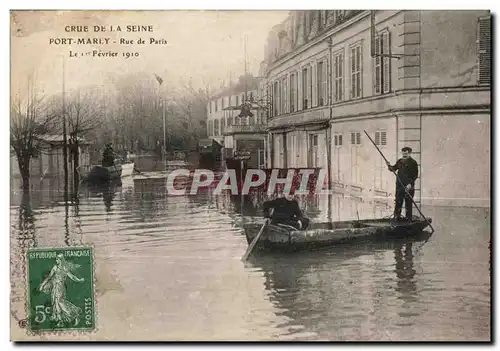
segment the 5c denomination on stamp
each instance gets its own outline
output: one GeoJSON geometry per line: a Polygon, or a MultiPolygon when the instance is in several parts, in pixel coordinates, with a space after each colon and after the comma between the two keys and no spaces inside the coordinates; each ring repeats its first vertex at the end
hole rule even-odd
{"type": "Polygon", "coordinates": [[[28,287],[27,303],[28,327],[31,332],[84,331],[93,331],[96,326],[96,319],[94,285],[94,260],[92,247],[68,247],[66,248],[43,248],[29,249],[27,255],[28,271],[27,275],[28,287]]]}

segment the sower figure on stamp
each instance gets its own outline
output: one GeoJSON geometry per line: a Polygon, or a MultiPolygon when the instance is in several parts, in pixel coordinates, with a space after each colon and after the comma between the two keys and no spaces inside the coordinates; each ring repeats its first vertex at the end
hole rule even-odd
{"type": "Polygon", "coordinates": [[[76,282],[83,282],[84,278],[76,277],[71,271],[80,266],[67,261],[66,261],[63,254],[58,254],[56,257],[56,263],[52,268],[48,276],[44,279],[40,285],[39,290],[51,296],[51,300],[52,314],[50,318],[57,323],[57,327],[62,327],[64,322],[65,324],[74,321],[76,326],[79,321],[79,316],[82,310],[81,308],[76,306],[67,299],[66,294],[66,277],[76,282]]]}
{"type": "Polygon", "coordinates": [[[396,220],[401,220],[401,213],[403,202],[405,202],[406,216],[406,220],[412,220],[413,197],[415,192],[415,182],[418,177],[418,163],[410,156],[412,151],[411,147],[404,147],[402,150],[402,158],[398,159],[395,165],[391,165],[388,161],[387,165],[390,171],[397,171],[396,186],[395,203],[394,216],[396,220]]]}

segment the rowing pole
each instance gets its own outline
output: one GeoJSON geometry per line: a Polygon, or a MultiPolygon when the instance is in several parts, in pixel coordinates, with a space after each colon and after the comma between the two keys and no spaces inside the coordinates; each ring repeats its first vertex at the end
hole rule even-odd
{"type": "MultiPolygon", "coordinates": [[[[392,173],[394,173],[401,186],[402,186],[405,191],[406,194],[411,200],[420,214],[425,220],[428,224],[432,230],[432,234],[435,231],[428,219],[424,216],[420,209],[415,202],[413,198],[408,192],[406,188],[395,171],[391,170],[392,173]]],[[[382,152],[375,143],[366,131],[365,129],[364,132],[369,139],[378,151],[383,158],[385,160],[386,164],[390,164],[382,152]]]]}

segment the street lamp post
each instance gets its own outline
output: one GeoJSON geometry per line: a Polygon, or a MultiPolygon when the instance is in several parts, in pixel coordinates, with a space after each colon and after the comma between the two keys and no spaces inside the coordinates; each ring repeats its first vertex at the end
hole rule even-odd
{"type": "Polygon", "coordinates": [[[166,161],[167,163],[166,156],[166,128],[165,107],[165,99],[164,99],[161,87],[162,87],[163,79],[155,73],[155,77],[159,84],[159,91],[161,106],[162,111],[163,127],[163,147],[162,154],[165,165],[165,169],[166,167],[166,161]]]}

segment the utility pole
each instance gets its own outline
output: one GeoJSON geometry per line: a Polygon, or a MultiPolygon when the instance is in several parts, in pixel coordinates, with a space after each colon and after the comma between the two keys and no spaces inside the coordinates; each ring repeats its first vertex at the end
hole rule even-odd
{"type": "Polygon", "coordinates": [[[166,131],[166,123],[165,112],[165,108],[164,103],[165,101],[162,95],[161,100],[162,109],[163,127],[163,134],[164,143],[163,147],[164,151],[164,155],[165,167],[166,167],[167,158],[166,151],[166,136],[167,138],[166,131]]]}
{"type": "Polygon", "coordinates": [[[65,61],[63,56],[62,69],[62,112],[63,134],[63,156],[64,182],[65,201],[67,196],[68,186],[68,165],[67,142],[66,120],[65,103],[65,61]]]}
{"type": "Polygon", "coordinates": [[[247,100],[247,36],[245,33],[244,42],[244,76],[245,92],[245,96],[244,94],[245,100],[245,104],[247,100]]]}
{"type": "Polygon", "coordinates": [[[162,110],[163,128],[163,150],[162,154],[164,155],[165,169],[166,167],[167,160],[166,153],[166,128],[165,107],[165,101],[162,92],[162,87],[163,79],[155,73],[156,80],[158,81],[159,85],[159,95],[162,110]]]}

